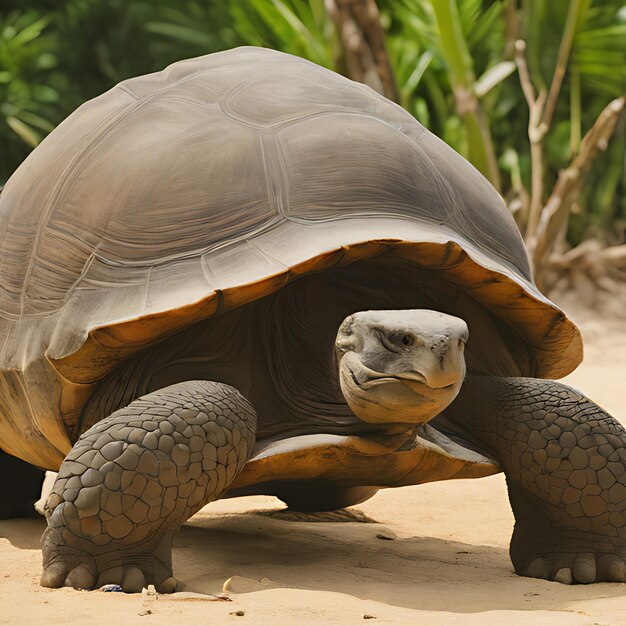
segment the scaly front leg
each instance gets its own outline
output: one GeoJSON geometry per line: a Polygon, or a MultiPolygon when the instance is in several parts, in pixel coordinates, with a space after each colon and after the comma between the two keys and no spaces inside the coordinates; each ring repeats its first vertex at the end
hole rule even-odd
{"type": "Polygon", "coordinates": [[[139,592],[144,585],[152,583],[162,592],[174,591],[177,583],[172,576],[171,549],[173,535],[185,521],[207,503],[220,497],[248,460],[255,441],[256,416],[252,407],[238,391],[226,385],[205,381],[191,381],[168,387],[142,397],[98,423],[82,435],[64,461],[46,505],[48,527],[43,537],[43,572],[40,583],[47,587],[69,586],[88,589],[108,583],[118,583],[126,592],[139,592]]]}
{"type": "Polygon", "coordinates": [[[445,412],[453,421],[469,430],[478,443],[492,452],[505,471],[511,504],[516,520],[509,552],[517,574],[568,583],[575,582],[626,581],[626,433],[623,427],[602,409],[573,389],[553,381],[528,378],[500,378],[484,376],[468,376],[457,399],[445,412]]]}

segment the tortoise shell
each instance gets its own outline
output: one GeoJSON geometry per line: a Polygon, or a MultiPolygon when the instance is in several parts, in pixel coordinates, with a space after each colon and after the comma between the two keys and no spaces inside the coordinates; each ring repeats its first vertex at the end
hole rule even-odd
{"type": "Polygon", "coordinates": [[[71,445],[69,435],[97,382],[135,353],[185,327],[271,293],[303,275],[367,259],[388,250],[423,268],[432,268],[516,331],[533,356],[525,371],[498,373],[558,378],[570,372],[582,358],[579,330],[534,286],[523,241],[500,196],[474,168],[398,106],[368,88],[304,60],[266,49],[241,48],[176,63],[159,73],[127,80],[80,107],[44,140],[8,181],[0,198],[0,447],[38,466],[56,469],[71,445]]]}

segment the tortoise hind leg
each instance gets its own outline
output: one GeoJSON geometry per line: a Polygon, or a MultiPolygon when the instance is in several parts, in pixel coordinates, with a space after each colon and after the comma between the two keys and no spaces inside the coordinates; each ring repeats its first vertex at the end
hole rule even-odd
{"type": "Polygon", "coordinates": [[[269,495],[277,497],[285,503],[291,511],[311,513],[334,511],[359,504],[369,499],[378,492],[379,488],[363,486],[347,486],[329,480],[317,479],[307,479],[293,480],[274,480],[257,483],[244,487],[235,488],[225,494],[225,498],[253,495],[269,495]]]}
{"type": "Polygon", "coordinates": [[[36,517],[37,515],[33,504],[40,498],[45,472],[0,449],[0,475],[3,481],[3,492],[0,501],[0,519],[7,519],[19,517],[36,517]]]}
{"type": "Polygon", "coordinates": [[[173,535],[185,521],[207,503],[220,497],[248,460],[255,440],[256,416],[252,407],[238,391],[226,385],[204,381],[190,381],[168,387],[142,397],[89,429],[79,439],[64,461],[46,505],[48,527],[43,537],[43,572],[40,584],[49,587],[70,586],[87,589],[107,583],[118,583],[126,592],[137,592],[147,584],[153,584],[162,592],[175,591],[176,583],[172,576],[171,549],[173,535]]]}
{"type": "Polygon", "coordinates": [[[621,425],[602,409],[573,389],[553,381],[525,378],[502,378],[469,376],[464,384],[458,398],[445,413],[468,430],[495,454],[506,474],[510,500],[516,521],[510,548],[511,558],[517,574],[563,582],[626,581],[626,433],[621,425]]]}
{"type": "Polygon", "coordinates": [[[290,481],[276,481],[269,491],[288,505],[290,510],[302,512],[318,512],[333,511],[358,504],[367,500],[377,493],[378,489],[374,487],[358,486],[351,487],[324,480],[294,480],[290,481]]]}

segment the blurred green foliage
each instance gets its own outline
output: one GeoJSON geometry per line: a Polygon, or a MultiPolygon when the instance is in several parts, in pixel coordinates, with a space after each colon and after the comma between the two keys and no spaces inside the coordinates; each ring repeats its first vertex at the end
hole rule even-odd
{"type": "MultiPolygon", "coordinates": [[[[263,45],[299,55],[338,71],[343,71],[338,39],[321,0],[74,0],[3,0],[0,16],[0,183],[4,182],[38,142],[77,106],[128,77],[158,70],[175,61],[244,44],[263,45]]],[[[401,95],[401,104],[422,123],[485,171],[475,144],[483,140],[496,158],[502,194],[510,200],[530,185],[530,153],[527,130],[528,112],[513,60],[513,43],[516,36],[526,40],[529,69],[536,87],[549,87],[571,0],[378,0],[390,58],[401,95]],[[460,114],[454,88],[467,87],[477,96],[486,131],[477,135],[477,121],[460,114]],[[450,38],[450,15],[458,13],[459,32],[450,38]]],[[[565,167],[580,144],[580,140],[609,101],[626,93],[626,6],[619,0],[577,0],[579,10],[570,58],[550,131],[546,138],[546,190],[551,189],[560,168],[565,167]]],[[[602,231],[604,237],[622,240],[626,216],[625,164],[626,134],[623,118],[607,151],[597,158],[578,202],[579,209],[570,221],[569,241],[576,243],[593,231],[602,231]]]]}

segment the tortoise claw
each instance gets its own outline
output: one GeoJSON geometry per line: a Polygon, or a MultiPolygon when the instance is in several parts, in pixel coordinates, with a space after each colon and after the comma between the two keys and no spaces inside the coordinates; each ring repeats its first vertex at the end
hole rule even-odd
{"type": "Polygon", "coordinates": [[[591,553],[580,553],[575,558],[572,571],[574,579],[584,584],[593,583],[596,579],[596,572],[597,574],[595,556],[591,553]]]}
{"type": "Polygon", "coordinates": [[[587,584],[597,582],[626,582],[626,561],[618,554],[612,554],[608,553],[596,554],[589,552],[571,553],[550,553],[533,559],[522,572],[525,576],[558,582],[564,584],[587,584]]]}
{"type": "Polygon", "coordinates": [[[548,565],[544,559],[539,557],[531,561],[527,567],[525,573],[526,576],[534,578],[549,579],[550,570],[548,565]]]}
{"type": "Polygon", "coordinates": [[[84,564],[80,564],[71,570],[64,582],[64,586],[72,587],[76,589],[92,589],[94,586],[96,581],[96,577],[92,571],[84,564]]]}
{"type": "Polygon", "coordinates": [[[123,591],[127,593],[139,593],[146,585],[146,580],[143,572],[138,567],[133,566],[125,568],[121,584],[123,591]]]}
{"type": "Polygon", "coordinates": [[[571,568],[567,567],[561,567],[556,573],[553,580],[562,584],[570,585],[573,583],[573,579],[572,575],[571,568]]]}
{"type": "Polygon", "coordinates": [[[43,572],[40,581],[41,586],[51,588],[59,588],[63,586],[70,568],[66,563],[57,561],[48,565],[43,572]]]}

